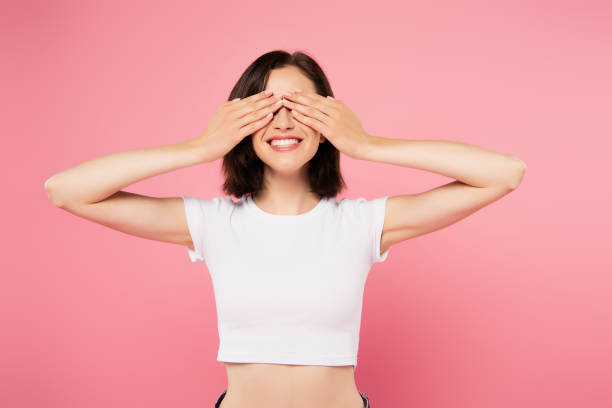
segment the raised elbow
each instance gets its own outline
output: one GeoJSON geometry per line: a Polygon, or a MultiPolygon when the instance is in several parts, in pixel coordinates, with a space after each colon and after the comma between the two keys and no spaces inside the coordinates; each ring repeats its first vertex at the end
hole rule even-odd
{"type": "Polygon", "coordinates": [[[520,185],[523,179],[526,172],[527,167],[526,163],[517,157],[512,156],[512,158],[516,164],[516,169],[512,173],[512,177],[508,178],[510,179],[509,184],[510,188],[515,189],[520,185]]]}
{"type": "Polygon", "coordinates": [[[44,189],[50,201],[57,207],[62,207],[63,203],[58,196],[57,191],[54,187],[53,177],[47,179],[44,184],[44,189]]]}

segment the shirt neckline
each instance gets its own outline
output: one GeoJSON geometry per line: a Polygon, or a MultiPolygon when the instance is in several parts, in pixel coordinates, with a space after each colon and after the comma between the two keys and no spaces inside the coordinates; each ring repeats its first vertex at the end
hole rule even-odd
{"type": "Polygon", "coordinates": [[[246,194],[244,198],[246,205],[246,207],[251,213],[260,218],[263,218],[270,221],[300,221],[311,218],[321,211],[324,204],[327,200],[327,197],[322,197],[315,207],[305,213],[300,214],[296,215],[282,215],[269,213],[259,208],[252,198],[250,194],[246,194]]]}

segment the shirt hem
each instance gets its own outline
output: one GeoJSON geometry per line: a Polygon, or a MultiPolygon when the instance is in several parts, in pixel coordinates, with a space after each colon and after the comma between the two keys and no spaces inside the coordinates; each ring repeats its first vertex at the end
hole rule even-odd
{"type": "Polygon", "coordinates": [[[305,357],[298,354],[280,354],[276,353],[272,354],[243,352],[225,352],[219,351],[217,357],[217,361],[225,362],[248,363],[267,363],[278,364],[309,365],[337,366],[350,365],[357,366],[357,359],[355,355],[340,355],[318,356],[305,357]]]}

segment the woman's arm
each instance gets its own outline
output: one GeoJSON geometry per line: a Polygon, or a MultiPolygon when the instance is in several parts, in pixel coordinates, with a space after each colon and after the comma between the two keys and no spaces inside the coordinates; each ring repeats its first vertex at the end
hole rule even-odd
{"type": "Polygon", "coordinates": [[[527,167],[525,163],[517,157],[489,150],[481,147],[460,142],[443,140],[410,140],[386,138],[368,135],[368,143],[364,144],[358,159],[381,162],[424,170],[444,175],[475,187],[485,187],[501,185],[516,188],[521,182],[527,167]]]}
{"type": "Polygon", "coordinates": [[[74,215],[127,234],[148,239],[179,244],[194,247],[191,238],[181,197],[152,197],[128,192],[120,189],[145,178],[208,160],[204,152],[210,151],[195,139],[170,145],[117,152],[88,161],[52,176],[45,184],[45,190],[54,205],[74,215]]]}
{"type": "Polygon", "coordinates": [[[256,131],[268,122],[279,105],[275,105],[270,93],[263,92],[244,98],[224,102],[209,120],[203,133],[196,138],[182,142],[156,147],[123,151],[102,156],[56,174],[46,181],[45,188],[51,201],[58,207],[80,217],[128,234],[149,239],[180,244],[193,247],[192,239],[188,228],[184,203],[181,197],[152,197],[120,190],[124,187],[146,178],[195,164],[213,161],[225,155],[246,136],[256,131]]]}
{"type": "Polygon", "coordinates": [[[199,137],[182,142],[163,146],[117,152],[88,161],[54,175],[45,182],[45,189],[53,203],[60,207],[67,203],[90,204],[104,200],[125,187],[136,182],[156,175],[203,162],[213,161],[225,155],[243,139],[266,125],[280,106],[271,91],[263,91],[241,99],[237,98],[231,101],[224,102],[208,121],[205,129],[199,137]]]}
{"type": "Polygon", "coordinates": [[[389,197],[386,203],[385,217],[380,246],[381,254],[394,244],[450,226],[506,195],[518,187],[526,171],[526,164],[516,157],[460,142],[437,140],[402,140],[377,137],[368,135],[362,150],[358,155],[359,159],[376,161],[429,171],[450,177],[456,180],[426,191],[414,194],[405,194],[389,197]]]}
{"type": "Polygon", "coordinates": [[[45,189],[50,199],[54,205],[61,207],[69,203],[91,204],[104,200],[126,186],[150,177],[214,159],[206,155],[204,144],[197,138],[181,142],[162,146],[116,152],[85,162],[54,175],[45,182],[45,189]]]}

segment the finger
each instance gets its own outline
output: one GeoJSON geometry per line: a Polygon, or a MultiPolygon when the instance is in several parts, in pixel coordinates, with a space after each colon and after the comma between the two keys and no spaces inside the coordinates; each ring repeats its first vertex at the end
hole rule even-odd
{"type": "Polygon", "coordinates": [[[331,100],[330,97],[325,98],[321,95],[317,93],[311,92],[307,92],[299,90],[294,90],[292,91],[288,91],[282,94],[283,97],[287,97],[290,99],[295,100],[296,98],[303,97],[309,100],[317,100],[323,102],[328,102],[331,100]]]}
{"type": "Polygon", "coordinates": [[[240,140],[246,136],[254,133],[260,129],[264,126],[269,123],[273,116],[272,111],[263,117],[258,120],[251,122],[240,128],[239,134],[240,140]]]}
{"type": "Polygon", "coordinates": [[[322,111],[316,108],[311,105],[306,105],[290,101],[284,100],[283,105],[289,109],[296,111],[301,114],[318,120],[319,121],[328,125],[333,118],[322,111]]]}
{"type": "Polygon", "coordinates": [[[239,126],[241,127],[245,126],[250,123],[258,120],[270,113],[272,113],[278,109],[282,106],[282,102],[279,100],[275,101],[268,98],[267,99],[260,101],[256,104],[253,104],[249,109],[246,114],[236,119],[239,126]]]}
{"type": "Polygon", "coordinates": [[[300,122],[310,127],[324,135],[329,133],[329,128],[326,123],[320,121],[314,118],[306,116],[294,110],[290,111],[294,118],[300,122]]]}
{"type": "Polygon", "coordinates": [[[261,109],[267,106],[278,102],[280,99],[271,95],[270,96],[258,99],[255,100],[241,109],[237,111],[240,116],[250,113],[256,110],[261,109]]]}
{"type": "Polygon", "coordinates": [[[253,113],[253,112],[276,102],[278,99],[271,94],[253,99],[250,103],[245,104],[241,106],[236,106],[232,111],[233,116],[235,120],[242,119],[243,116],[253,113]]]}
{"type": "MultiPolygon", "coordinates": [[[[286,94],[282,96],[290,103],[284,105],[293,108],[298,106],[295,104],[301,104],[310,107],[319,111],[323,114],[329,117],[335,117],[337,108],[331,99],[327,98],[315,93],[298,92],[294,92],[291,94],[286,94]]],[[[317,118],[323,121],[323,117],[314,114],[314,112],[301,110],[300,112],[317,118]]]]}
{"type": "Polygon", "coordinates": [[[267,91],[262,91],[244,98],[236,98],[230,101],[230,106],[234,106],[234,109],[239,109],[244,107],[251,103],[256,102],[260,100],[268,98],[274,94],[268,89],[267,91]]]}

